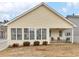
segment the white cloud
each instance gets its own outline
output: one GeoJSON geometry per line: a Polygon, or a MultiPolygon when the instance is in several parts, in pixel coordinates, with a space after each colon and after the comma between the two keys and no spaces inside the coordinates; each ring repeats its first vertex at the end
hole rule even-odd
{"type": "Polygon", "coordinates": [[[6,20],[10,20],[11,18],[9,14],[3,13],[4,14],[0,14],[0,21],[6,20]]]}
{"type": "Polygon", "coordinates": [[[1,15],[0,20],[4,20],[5,18],[8,19],[17,15],[19,14],[17,13],[20,13],[24,10],[28,10],[29,8],[39,3],[40,2],[34,1],[32,2],[0,2],[0,17],[1,15]]]}
{"type": "Polygon", "coordinates": [[[13,8],[12,3],[0,2],[0,11],[5,11],[3,12],[7,11],[6,12],[11,10],[12,6],[13,8]]]}
{"type": "Polygon", "coordinates": [[[78,7],[79,10],[79,2],[66,2],[66,5],[60,8],[59,10],[63,12],[63,13],[67,13],[66,14],[71,12],[71,10],[73,14],[78,7]]]}
{"type": "Polygon", "coordinates": [[[65,13],[68,11],[68,10],[69,9],[65,8],[60,9],[65,13]]]}
{"type": "Polygon", "coordinates": [[[68,2],[67,5],[69,7],[78,8],[79,6],[79,2],[68,2]]]}
{"type": "Polygon", "coordinates": [[[14,9],[16,10],[16,9],[20,8],[20,9],[26,6],[27,7],[28,7],[33,3],[21,2],[0,2],[0,11],[2,11],[6,12],[10,11],[14,9]]]}

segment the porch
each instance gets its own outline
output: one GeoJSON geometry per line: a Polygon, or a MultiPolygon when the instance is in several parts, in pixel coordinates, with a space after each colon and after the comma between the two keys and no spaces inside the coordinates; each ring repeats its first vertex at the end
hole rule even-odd
{"type": "Polygon", "coordinates": [[[53,29],[55,28],[51,28],[50,27],[49,32],[50,43],[73,43],[73,37],[74,39],[73,32],[73,28],[66,28],[68,29],[62,28],[57,28],[53,29]],[[69,29],[71,29],[71,31],[67,33],[66,31],[69,29]]]}

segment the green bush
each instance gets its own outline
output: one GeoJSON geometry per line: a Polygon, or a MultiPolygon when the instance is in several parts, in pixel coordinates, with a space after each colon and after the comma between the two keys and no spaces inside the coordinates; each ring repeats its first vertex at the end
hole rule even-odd
{"type": "Polygon", "coordinates": [[[52,36],[51,38],[52,42],[54,39],[52,36]]]}
{"type": "Polygon", "coordinates": [[[17,43],[15,43],[11,46],[14,47],[18,47],[20,45],[17,43]]]}
{"type": "Polygon", "coordinates": [[[30,42],[25,42],[24,41],[23,46],[30,46],[30,42]]]}
{"type": "Polygon", "coordinates": [[[35,41],[34,44],[34,46],[39,46],[40,44],[40,42],[39,41],[35,41]]]}
{"type": "Polygon", "coordinates": [[[43,41],[43,45],[47,45],[49,43],[47,41],[43,41]]]}
{"type": "Polygon", "coordinates": [[[60,39],[60,37],[57,37],[58,42],[60,39]]]}

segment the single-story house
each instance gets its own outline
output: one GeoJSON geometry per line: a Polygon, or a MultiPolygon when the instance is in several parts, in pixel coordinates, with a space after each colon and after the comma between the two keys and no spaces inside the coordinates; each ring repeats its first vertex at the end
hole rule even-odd
{"type": "Polygon", "coordinates": [[[73,28],[77,26],[76,25],[70,21],[60,14],[55,10],[48,6],[46,3],[43,2],[39,4],[27,11],[18,16],[14,19],[5,24],[0,27],[1,28],[0,31],[0,37],[5,39],[8,40],[10,46],[11,45],[15,43],[19,43],[19,45],[21,45],[24,43],[22,42],[29,41],[31,45],[36,41],[39,41],[41,45],[43,42],[43,41],[47,41],[48,43],[49,45],[52,40],[50,39],[52,38],[54,38],[52,39],[57,40],[57,38],[61,38],[59,39],[64,40],[66,39],[65,33],[64,31],[68,29],[72,29],[71,31],[72,33],[70,42],[71,40],[72,44],[74,39],[73,33],[74,35],[73,30],[73,28]]]}

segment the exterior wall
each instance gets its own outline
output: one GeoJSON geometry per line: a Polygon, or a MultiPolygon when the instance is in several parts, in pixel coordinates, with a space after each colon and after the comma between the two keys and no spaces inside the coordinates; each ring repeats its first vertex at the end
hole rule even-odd
{"type": "MultiPolygon", "coordinates": [[[[14,21],[14,22],[9,24],[7,30],[8,28],[8,32],[7,35],[8,33],[8,38],[10,45],[14,43],[15,41],[15,43],[18,42],[21,44],[24,43],[22,42],[26,40],[21,39],[23,40],[11,40],[11,28],[30,28],[28,27],[33,28],[47,28],[48,29],[47,34],[48,32],[47,36],[48,34],[47,38],[48,37],[47,41],[50,42],[49,35],[49,28],[72,28],[72,25],[65,21],[60,17],[53,12],[52,12],[47,8],[44,6],[42,6],[36,9],[24,16],[19,18],[19,20],[14,21]]],[[[31,43],[31,45],[33,41],[31,40],[29,40],[31,43]]],[[[41,42],[44,40],[40,40],[41,42]]],[[[35,40],[34,39],[34,41],[35,41],[35,40]]]]}
{"type": "Polygon", "coordinates": [[[79,27],[75,28],[74,29],[74,42],[75,42],[79,43],[79,27]]]}
{"type": "Polygon", "coordinates": [[[70,38],[71,43],[72,41],[72,29],[66,29],[65,31],[64,29],[64,34],[65,40],[68,38],[70,38]],[[70,33],[70,36],[65,35],[68,33],[70,33]]]}
{"type": "Polygon", "coordinates": [[[58,36],[59,38],[59,30],[52,30],[51,33],[51,37],[54,37],[52,38],[57,39],[58,36]]]}
{"type": "MultiPolygon", "coordinates": [[[[79,28],[78,27],[73,29],[74,30],[73,34],[74,32],[74,41],[73,39],[74,43],[79,43],[79,28]]],[[[71,33],[71,35],[69,36],[65,36],[66,38],[70,37],[71,40],[72,32],[72,29],[67,30],[63,31],[65,32],[65,34],[69,32],[71,33]]]]}
{"type": "MultiPolygon", "coordinates": [[[[74,42],[79,43],[79,17],[77,16],[68,16],[67,18],[72,22],[76,24],[78,26],[75,28],[73,28],[74,32],[74,41],[73,39],[74,43],[76,43],[74,42]]],[[[68,31],[67,29],[65,33],[70,32],[72,34],[71,30],[73,29],[69,29],[68,31]]]]}

